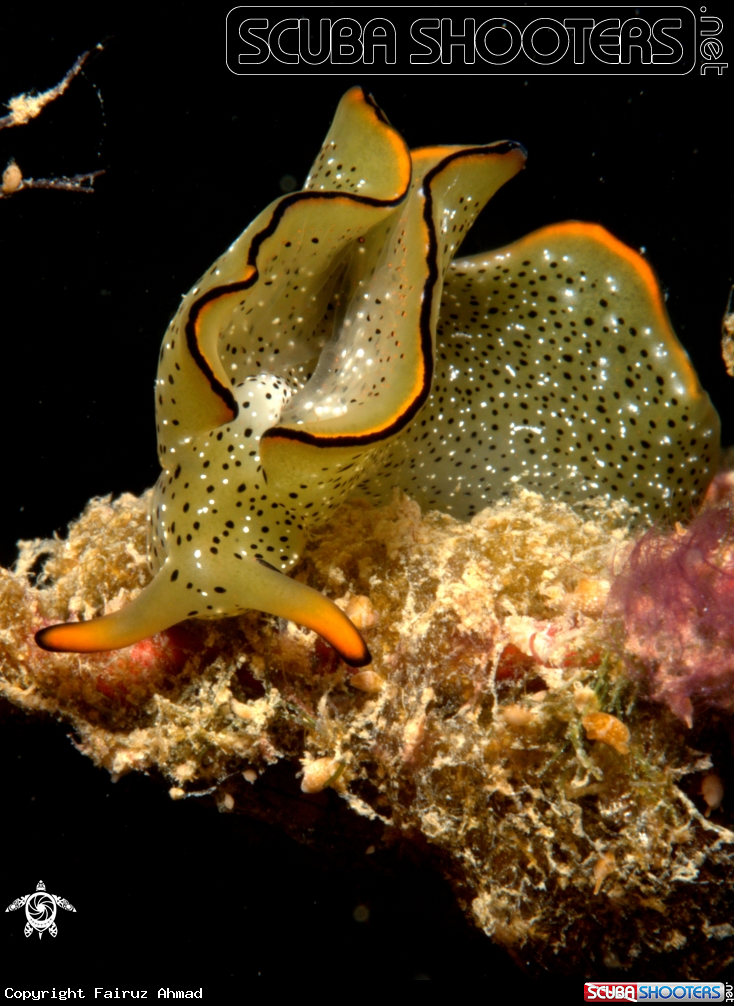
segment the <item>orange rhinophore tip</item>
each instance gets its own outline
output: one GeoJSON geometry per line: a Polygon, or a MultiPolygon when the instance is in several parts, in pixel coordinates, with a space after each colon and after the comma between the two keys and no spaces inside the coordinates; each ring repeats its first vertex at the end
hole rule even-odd
{"type": "Polygon", "coordinates": [[[187,617],[186,598],[174,592],[167,577],[158,574],[134,600],[118,611],[88,621],[63,623],[47,627],[36,633],[35,640],[40,647],[49,651],[74,652],[97,652],[123,648],[150,637],[178,623],[187,617]]]}
{"type": "Polygon", "coordinates": [[[371,663],[372,658],[364,639],[348,617],[335,606],[330,619],[307,626],[320,634],[334,649],[347,664],[354,667],[362,667],[371,663]]]}
{"type": "Polygon", "coordinates": [[[104,630],[100,631],[99,623],[103,619],[95,619],[87,622],[69,623],[63,623],[50,626],[37,632],[35,636],[36,643],[45,650],[55,652],[96,652],[117,648],[120,644],[104,630]]]}

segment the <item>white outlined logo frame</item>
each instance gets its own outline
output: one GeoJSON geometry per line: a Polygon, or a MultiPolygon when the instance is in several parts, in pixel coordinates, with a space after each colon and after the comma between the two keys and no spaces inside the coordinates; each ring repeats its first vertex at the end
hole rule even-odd
{"type": "Polygon", "coordinates": [[[641,7],[533,6],[484,7],[402,6],[390,9],[401,12],[401,46],[394,23],[383,16],[386,8],[367,6],[311,7],[236,6],[227,13],[225,62],[231,73],[241,76],[341,76],[366,71],[375,76],[682,76],[694,72],[699,61],[697,13],[681,5],[641,7]],[[556,33],[557,48],[547,54],[535,50],[533,40],[542,27],[556,33]],[[508,49],[500,53],[488,50],[487,37],[502,28],[508,37],[508,49]],[[641,52],[633,70],[623,69],[630,61],[632,50],[641,52]],[[319,28],[317,52],[309,48],[315,25],[319,28]],[[412,11],[416,18],[410,23],[410,50],[406,47],[407,23],[412,11]],[[625,48],[630,60],[622,58],[622,35],[628,26],[625,48]],[[522,29],[511,20],[511,15],[526,23],[522,29]],[[525,37],[529,38],[530,55],[523,49],[525,37]],[[653,37],[659,51],[651,55],[653,37]],[[462,63],[458,64],[454,53],[461,51],[462,63]],[[520,55],[523,64],[511,68],[520,55]],[[369,44],[362,42],[369,28],[369,44]],[[342,51],[334,57],[335,45],[342,51]],[[588,57],[596,55],[593,67],[588,57]],[[564,68],[555,68],[562,60],[564,68]]]}

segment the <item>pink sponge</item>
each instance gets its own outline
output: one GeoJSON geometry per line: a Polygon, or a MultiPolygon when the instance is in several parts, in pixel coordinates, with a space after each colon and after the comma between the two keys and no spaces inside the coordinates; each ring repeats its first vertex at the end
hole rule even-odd
{"type": "Polygon", "coordinates": [[[695,706],[734,710],[734,510],[726,507],[704,510],[684,529],[677,525],[675,531],[649,530],[636,543],[623,570],[612,585],[606,613],[622,619],[626,635],[625,650],[649,677],[651,697],[664,703],[691,727],[695,706]]]}

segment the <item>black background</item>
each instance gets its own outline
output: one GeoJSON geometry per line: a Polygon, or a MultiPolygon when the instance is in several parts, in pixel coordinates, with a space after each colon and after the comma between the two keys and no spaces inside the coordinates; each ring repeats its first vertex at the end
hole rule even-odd
{"type": "MultiPolygon", "coordinates": [[[[82,51],[111,36],[66,95],[29,126],[0,132],[0,168],[12,154],[28,177],[106,169],[92,196],[30,191],[0,202],[2,471],[0,562],[13,562],[15,540],[60,532],[93,495],[144,490],[157,476],[152,393],[159,342],[181,296],[265,204],[279,196],[283,175],[303,181],[342,92],[356,82],[367,86],[411,146],[517,139],[529,149],[528,169],[499,192],[463,247],[469,252],[502,245],[546,223],[572,218],[600,222],[634,248],[644,247],[666,290],[672,321],[721,414],[726,444],[733,441],[731,390],[718,353],[720,323],[732,281],[729,129],[730,77],[692,74],[684,78],[444,77],[237,78],[224,65],[225,8],[208,6],[196,17],[180,11],[155,28],[145,19],[42,14],[5,22],[0,39],[0,97],[55,84],[82,51]]],[[[457,910],[452,894],[421,857],[405,846],[353,858],[304,850],[276,832],[194,801],[173,804],[158,781],[130,776],[114,784],[73,749],[64,726],[32,723],[20,714],[5,714],[1,742],[3,830],[0,906],[34,889],[38,878],[78,907],[76,916],[60,913],[58,939],[24,939],[22,912],[2,915],[2,986],[199,987],[245,992],[242,979],[260,976],[308,982],[361,975],[382,979],[514,979],[523,990],[526,980],[457,910]],[[356,905],[370,908],[368,922],[353,920],[356,905]]]]}

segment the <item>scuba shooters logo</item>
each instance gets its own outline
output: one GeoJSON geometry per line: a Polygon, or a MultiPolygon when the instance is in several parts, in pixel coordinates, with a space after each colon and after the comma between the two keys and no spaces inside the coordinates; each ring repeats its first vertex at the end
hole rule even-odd
{"type": "Polygon", "coordinates": [[[724,982],[702,982],[696,981],[674,982],[584,982],[584,1001],[589,1002],[693,1002],[720,1002],[731,1001],[730,985],[725,988],[724,982]]]}
{"type": "MultiPolygon", "coordinates": [[[[226,19],[226,63],[234,74],[350,74],[361,66],[376,74],[547,75],[683,75],[695,69],[697,60],[696,15],[686,7],[532,7],[451,7],[451,16],[426,16],[426,8],[402,6],[400,20],[373,16],[374,8],[336,7],[309,7],[307,18],[302,7],[232,7],[226,19]]],[[[709,51],[719,46],[707,46],[705,58],[710,59],[709,51]]]]}

